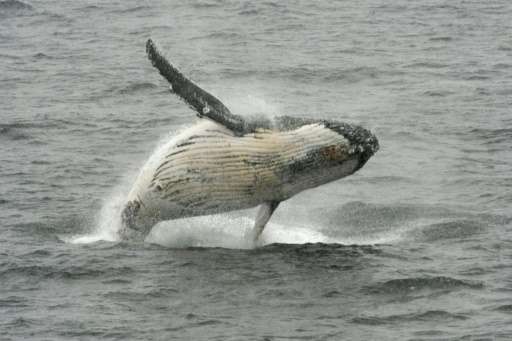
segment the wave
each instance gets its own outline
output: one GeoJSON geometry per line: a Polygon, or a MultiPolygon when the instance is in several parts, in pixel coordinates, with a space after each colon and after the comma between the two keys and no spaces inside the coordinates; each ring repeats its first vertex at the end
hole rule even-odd
{"type": "Polygon", "coordinates": [[[21,140],[26,140],[30,139],[30,135],[27,134],[22,132],[20,126],[16,124],[0,124],[0,138],[3,138],[14,141],[21,140]]]}
{"type": "Polygon", "coordinates": [[[117,9],[110,12],[112,13],[121,14],[125,14],[137,12],[151,9],[151,7],[150,6],[146,6],[142,5],[144,6],[138,6],[125,9],[117,9]]]}
{"type": "Polygon", "coordinates": [[[428,40],[433,41],[438,41],[445,42],[452,41],[453,39],[452,37],[446,36],[441,36],[437,37],[433,37],[428,40]]]}
{"type": "Polygon", "coordinates": [[[244,37],[241,33],[237,32],[213,31],[215,32],[210,32],[203,35],[200,35],[192,37],[191,40],[221,40],[233,42],[233,41],[242,40],[244,39],[244,37]]]}
{"type": "Polygon", "coordinates": [[[191,3],[192,8],[197,9],[209,9],[222,6],[222,3],[219,1],[214,1],[216,0],[212,1],[205,1],[195,2],[191,3]]]}
{"type": "Polygon", "coordinates": [[[91,99],[95,100],[100,99],[118,96],[121,95],[123,96],[136,94],[139,93],[143,93],[146,91],[157,88],[155,84],[147,82],[135,82],[121,87],[117,86],[113,87],[102,90],[95,91],[94,95],[91,95],[91,99]]]}
{"type": "Polygon", "coordinates": [[[21,328],[25,329],[30,328],[37,324],[37,320],[20,317],[17,317],[2,325],[7,329],[21,328]]]}
{"type": "Polygon", "coordinates": [[[110,267],[92,268],[84,266],[70,266],[62,267],[54,265],[36,265],[22,266],[14,264],[0,272],[0,276],[5,276],[10,277],[19,275],[24,278],[29,277],[34,277],[42,279],[74,279],[97,278],[104,278],[114,276],[119,276],[128,274],[134,271],[131,267],[110,267]]]}
{"type": "Polygon", "coordinates": [[[22,2],[23,1],[13,0],[6,0],[4,1],[0,1],[0,10],[8,11],[27,10],[32,10],[33,8],[30,4],[22,2]]]}
{"type": "Polygon", "coordinates": [[[416,228],[420,226],[420,222],[426,219],[432,221],[449,218],[456,218],[460,215],[444,207],[434,206],[399,204],[390,204],[392,205],[367,203],[359,201],[353,201],[345,204],[337,210],[330,210],[322,213],[322,220],[325,224],[327,229],[334,233],[339,230],[340,226],[356,231],[379,232],[403,229],[407,230],[416,228]]]}
{"type": "Polygon", "coordinates": [[[512,314],[512,304],[504,304],[506,305],[501,305],[495,308],[494,310],[497,311],[509,314],[512,314]]]}
{"type": "Polygon", "coordinates": [[[16,308],[21,308],[30,306],[29,301],[27,298],[18,296],[7,296],[9,297],[1,298],[0,301],[0,306],[3,307],[7,308],[11,307],[16,308]]]}
{"type": "Polygon", "coordinates": [[[239,15],[244,16],[255,16],[259,15],[262,11],[261,9],[246,9],[238,12],[239,15]]]}
{"type": "Polygon", "coordinates": [[[447,64],[446,64],[431,62],[414,62],[416,63],[412,63],[405,66],[407,68],[415,68],[424,69],[422,68],[431,69],[439,69],[448,68],[451,66],[447,64]]]}
{"type": "Polygon", "coordinates": [[[52,56],[51,56],[41,52],[40,52],[33,55],[31,56],[36,60],[40,60],[44,59],[51,60],[56,58],[52,56]]]}
{"type": "Polygon", "coordinates": [[[371,325],[381,325],[393,323],[410,322],[436,322],[434,321],[445,322],[451,320],[467,320],[469,317],[463,314],[456,314],[452,313],[442,310],[427,310],[429,311],[415,313],[411,314],[401,314],[385,316],[371,316],[357,317],[352,319],[351,322],[358,324],[371,325]]]}
{"type": "Polygon", "coordinates": [[[481,128],[476,128],[469,131],[470,136],[478,138],[484,140],[484,145],[493,145],[511,141],[512,139],[512,128],[499,128],[495,129],[481,128]]]}
{"type": "Polygon", "coordinates": [[[454,94],[454,92],[453,91],[443,90],[428,90],[424,92],[423,95],[430,97],[446,97],[454,94]]]}
{"type": "Polygon", "coordinates": [[[437,290],[441,289],[452,290],[463,288],[478,289],[483,288],[483,284],[479,282],[468,281],[442,276],[437,276],[433,277],[417,277],[394,279],[366,287],[362,290],[371,294],[405,294],[425,290],[437,290]]]}
{"type": "Polygon", "coordinates": [[[316,66],[312,66],[304,65],[304,66],[273,68],[262,70],[239,69],[227,68],[221,71],[222,76],[228,78],[256,78],[265,80],[268,79],[288,79],[298,82],[311,81],[315,81],[323,83],[334,83],[340,81],[345,81],[353,83],[369,80],[399,76],[403,72],[396,70],[385,70],[372,67],[363,66],[343,69],[337,68],[320,68],[316,66]]]}
{"type": "Polygon", "coordinates": [[[429,224],[411,232],[411,235],[415,237],[415,239],[420,241],[431,242],[439,240],[452,239],[456,238],[457,239],[466,238],[485,231],[486,224],[478,221],[468,220],[454,220],[440,223],[429,224]]]}
{"type": "Polygon", "coordinates": [[[143,91],[158,88],[155,84],[147,82],[136,82],[138,83],[133,83],[123,88],[117,90],[118,93],[123,94],[131,94],[143,91]]]}
{"type": "MultiPolygon", "coordinates": [[[[14,55],[2,53],[0,53],[0,58],[14,60],[18,60],[22,59],[22,57],[14,55]]],[[[0,33],[0,38],[4,38],[3,37],[0,33]]]]}
{"type": "Polygon", "coordinates": [[[0,134],[5,134],[9,133],[13,131],[17,131],[35,129],[61,128],[62,126],[70,124],[80,124],[71,121],[50,119],[46,120],[39,121],[35,120],[30,122],[24,121],[20,121],[9,123],[0,123],[0,134]]]}
{"type": "Polygon", "coordinates": [[[369,236],[378,234],[391,236],[394,232],[395,236],[392,242],[408,241],[433,242],[447,240],[462,240],[488,232],[491,226],[501,226],[509,224],[512,218],[506,216],[490,214],[477,214],[470,212],[451,209],[443,206],[431,205],[419,205],[393,204],[389,205],[366,203],[355,201],[346,204],[336,210],[331,209],[316,213],[319,217],[310,217],[321,222],[324,226],[321,230],[330,236],[339,236],[340,232],[345,235],[360,234],[369,236]]]}
{"type": "Polygon", "coordinates": [[[92,11],[99,10],[103,10],[105,9],[96,5],[88,5],[79,9],[82,11],[92,11]]]}

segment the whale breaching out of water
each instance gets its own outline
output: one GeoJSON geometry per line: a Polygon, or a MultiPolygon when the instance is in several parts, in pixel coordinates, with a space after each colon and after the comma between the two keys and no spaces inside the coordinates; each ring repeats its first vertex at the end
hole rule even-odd
{"type": "Polygon", "coordinates": [[[145,236],[158,221],[225,212],[259,206],[251,238],[257,240],[279,203],[302,191],[345,177],[360,169],[379,148],[378,140],[370,131],[358,126],[331,120],[282,116],[272,119],[247,119],[233,113],[218,99],[195,84],[173,67],[150,39],[146,46],[146,52],[151,62],[170,83],[172,92],[185,101],[201,118],[197,124],[185,130],[154,153],[141,171],[128,196],[122,215],[123,227],[119,233],[123,236],[145,236]]]}

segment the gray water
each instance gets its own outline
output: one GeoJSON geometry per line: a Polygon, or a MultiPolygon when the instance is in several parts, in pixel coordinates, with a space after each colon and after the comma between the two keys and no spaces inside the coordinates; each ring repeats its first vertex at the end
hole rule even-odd
{"type": "Polygon", "coordinates": [[[0,340],[374,340],[512,340],[512,4],[509,0],[481,1],[444,0],[406,1],[269,1],[260,3],[229,1],[124,1],[120,2],[7,0],[0,2],[0,340]],[[195,113],[169,92],[167,84],[145,58],[145,41],[152,36],[174,63],[201,86],[215,94],[235,113],[319,117],[364,125],[378,135],[381,149],[356,175],[301,194],[282,204],[265,230],[261,248],[248,248],[243,237],[253,223],[253,210],[159,224],[145,242],[118,242],[115,230],[118,208],[138,171],[156,147],[196,121],[195,113]]]}

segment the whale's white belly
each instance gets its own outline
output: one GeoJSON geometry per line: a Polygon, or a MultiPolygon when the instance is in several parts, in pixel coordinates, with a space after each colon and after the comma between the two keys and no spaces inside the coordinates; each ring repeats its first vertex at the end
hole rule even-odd
{"type": "MultiPolygon", "coordinates": [[[[334,132],[330,132],[320,125],[308,125],[293,131],[283,132],[264,130],[242,136],[235,136],[230,130],[210,120],[202,120],[197,124],[174,138],[154,153],[141,172],[127,200],[138,200],[146,211],[151,211],[161,219],[171,219],[180,217],[214,213],[253,207],[268,201],[282,201],[303,190],[331,180],[315,176],[298,181],[288,178],[293,169],[289,167],[324,146],[339,145],[342,137],[334,132]]],[[[351,166],[347,172],[353,171],[351,166]]]]}

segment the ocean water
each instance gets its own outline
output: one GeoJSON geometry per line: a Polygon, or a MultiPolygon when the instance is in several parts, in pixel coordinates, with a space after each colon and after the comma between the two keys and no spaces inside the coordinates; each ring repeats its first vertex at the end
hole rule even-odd
{"type": "Polygon", "coordinates": [[[0,0],[0,340],[512,340],[512,3],[507,0],[288,1],[106,1],[0,0]],[[145,41],[150,37],[157,41],[170,60],[200,85],[215,94],[235,113],[319,117],[360,124],[375,131],[382,148],[357,174],[301,194],[282,204],[264,231],[260,247],[252,248],[243,238],[254,222],[254,210],[165,222],[156,226],[145,242],[124,242],[117,239],[118,208],[140,168],[157,147],[197,120],[195,113],[168,91],[168,85],[145,57],[145,41]]]}

